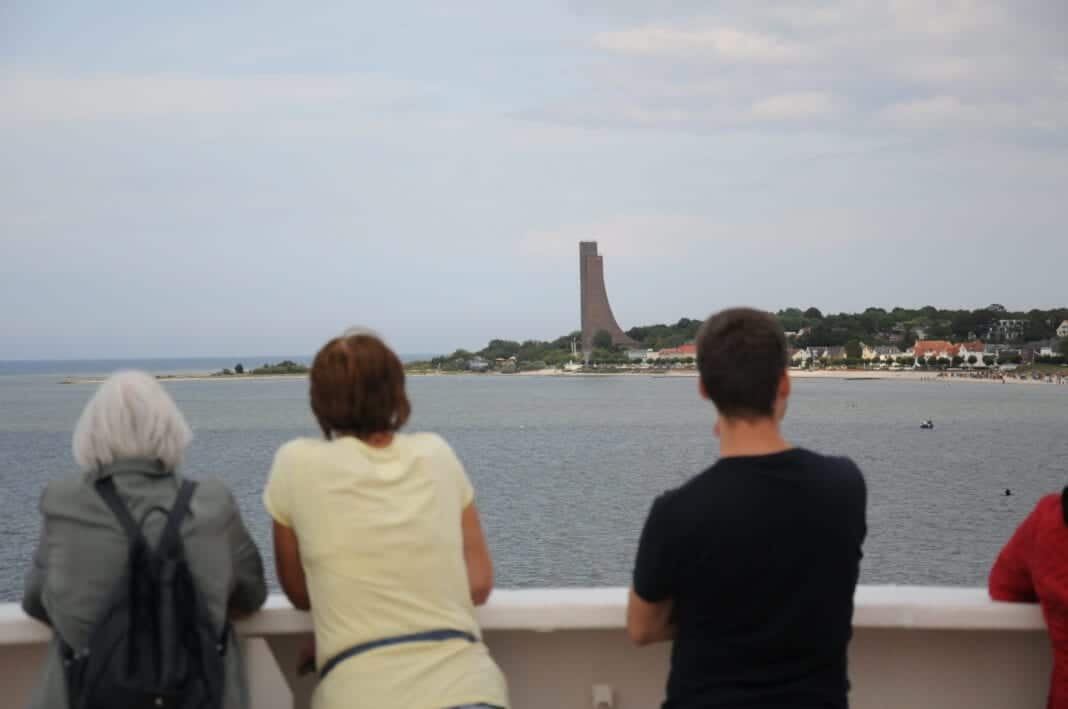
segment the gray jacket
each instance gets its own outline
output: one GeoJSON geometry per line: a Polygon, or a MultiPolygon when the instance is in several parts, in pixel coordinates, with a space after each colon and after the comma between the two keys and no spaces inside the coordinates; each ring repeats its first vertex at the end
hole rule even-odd
{"type": "MultiPolygon", "coordinates": [[[[127,540],[120,524],[94,488],[92,478],[82,475],[49,482],[39,502],[44,524],[32,566],[26,578],[22,606],[28,614],[50,625],[70,646],[83,646],[126,564],[127,540]]],[[[229,489],[219,481],[199,481],[181,530],[187,560],[211,618],[221,630],[229,612],[250,613],[262,606],[267,594],[261,558],[242,521],[235,501],[229,489]]],[[[113,476],[117,489],[136,521],[157,505],[169,511],[181,480],[153,460],[126,460],[103,467],[101,476],[113,476]]],[[[68,705],[57,637],[53,639],[42,675],[30,704],[31,709],[66,709],[68,705]]],[[[239,643],[232,637],[226,657],[226,709],[249,709],[248,686],[239,643]]],[[[149,544],[156,544],[166,518],[161,513],[147,517],[143,529],[149,544]]]]}

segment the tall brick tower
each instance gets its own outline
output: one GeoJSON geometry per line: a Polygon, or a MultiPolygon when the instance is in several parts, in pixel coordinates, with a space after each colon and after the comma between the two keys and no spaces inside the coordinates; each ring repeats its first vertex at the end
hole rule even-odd
{"type": "Polygon", "coordinates": [[[607,296],[604,279],[603,257],[598,254],[597,242],[580,242],[580,279],[582,347],[585,356],[592,352],[594,336],[601,330],[607,331],[612,337],[614,344],[636,346],[636,342],[626,335],[619,326],[612,312],[607,296]]]}

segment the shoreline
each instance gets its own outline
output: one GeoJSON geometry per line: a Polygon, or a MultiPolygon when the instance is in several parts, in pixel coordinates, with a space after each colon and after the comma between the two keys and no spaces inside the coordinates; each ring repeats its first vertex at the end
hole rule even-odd
{"type": "MultiPolygon", "coordinates": [[[[996,384],[1047,384],[1044,378],[1039,380],[1021,379],[1007,376],[1003,379],[962,376],[940,376],[922,371],[818,370],[791,370],[789,374],[792,379],[867,381],[895,380],[900,381],[961,382],[996,384]]],[[[406,376],[413,377],[487,376],[494,377],[636,377],[669,378],[697,378],[697,370],[642,370],[605,372],[589,371],[563,371],[555,369],[543,369],[509,374],[490,372],[485,373],[467,372],[438,372],[428,371],[406,372],[406,376]]],[[[181,374],[158,374],[154,377],[161,382],[294,380],[307,379],[309,374],[259,374],[225,375],[185,373],[181,374]]],[[[107,376],[70,376],[61,380],[59,384],[100,384],[106,380],[107,376]]]]}
{"type": "MultiPolygon", "coordinates": [[[[177,374],[158,374],[152,375],[157,381],[164,382],[213,381],[239,381],[262,380],[302,379],[308,378],[308,374],[266,374],[254,375],[250,374],[234,375],[225,375],[185,373],[177,374]]],[[[59,384],[101,384],[109,377],[105,375],[91,375],[89,376],[68,376],[61,380],[59,384]]]]}

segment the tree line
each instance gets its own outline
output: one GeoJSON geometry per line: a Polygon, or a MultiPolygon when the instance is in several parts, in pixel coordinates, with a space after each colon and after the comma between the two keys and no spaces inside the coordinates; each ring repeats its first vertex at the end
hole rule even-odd
{"type": "MultiPolygon", "coordinates": [[[[791,339],[796,347],[819,346],[848,346],[849,354],[859,359],[859,342],[873,346],[894,344],[903,349],[911,347],[922,333],[926,339],[940,339],[960,342],[977,339],[1019,343],[1054,339],[1059,324],[1068,318],[1068,307],[1046,310],[1010,311],[997,303],[975,310],[940,309],[930,306],[914,309],[898,307],[890,309],[871,307],[859,313],[824,314],[817,308],[785,308],[775,313],[784,330],[795,334],[791,339]],[[1007,336],[999,333],[990,339],[990,332],[1001,320],[1020,320],[1022,325],[1007,336]]],[[[410,367],[458,371],[466,369],[471,358],[481,357],[491,364],[514,357],[519,370],[561,366],[572,359],[572,342],[581,349],[581,332],[574,331],[553,340],[534,340],[518,341],[494,339],[479,351],[460,350],[422,362],[412,363],[410,367]]],[[[662,350],[693,342],[703,320],[683,317],[673,324],[656,324],[633,327],[625,332],[644,349],[662,350]]],[[[610,334],[602,331],[595,335],[591,361],[602,364],[624,363],[629,360],[622,348],[613,346],[610,334]]]]}

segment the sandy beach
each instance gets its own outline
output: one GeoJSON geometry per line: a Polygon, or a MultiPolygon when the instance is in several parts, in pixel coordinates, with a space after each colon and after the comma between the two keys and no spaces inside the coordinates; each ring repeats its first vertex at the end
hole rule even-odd
{"type": "MultiPolygon", "coordinates": [[[[923,371],[884,371],[832,369],[828,370],[810,370],[790,369],[789,374],[794,379],[871,381],[884,380],[944,382],[951,383],[961,382],[991,384],[1044,384],[1044,380],[1025,380],[1007,376],[1003,379],[975,378],[964,376],[939,376],[923,371]]],[[[699,374],[693,369],[611,371],[607,372],[585,371],[564,371],[550,368],[509,374],[497,373],[410,371],[405,374],[411,377],[466,376],[572,377],[631,377],[635,376],[696,378],[699,374]]],[[[308,374],[244,375],[189,374],[155,375],[158,380],[164,382],[209,381],[250,381],[307,379],[308,374]]],[[[75,377],[64,378],[61,384],[99,384],[107,378],[100,376],[75,377]]]]}

